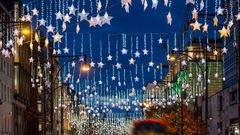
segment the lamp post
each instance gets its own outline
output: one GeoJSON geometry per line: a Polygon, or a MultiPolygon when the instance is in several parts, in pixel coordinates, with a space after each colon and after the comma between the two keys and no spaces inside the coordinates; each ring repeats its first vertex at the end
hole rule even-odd
{"type": "MultiPolygon", "coordinates": [[[[173,51],[171,55],[170,55],[168,60],[173,62],[177,60],[175,59],[177,59],[175,55],[172,54],[177,54],[185,56],[191,59],[192,60],[194,60],[194,58],[186,54],[186,52],[195,52],[200,53],[198,52],[205,53],[207,52],[204,51],[173,51]]],[[[184,133],[184,126],[183,111],[183,100],[184,94],[181,86],[181,116],[182,114],[181,121],[181,134],[183,135],[184,133]]],[[[204,75],[205,72],[204,71],[197,61],[194,61],[200,69],[201,70],[201,74],[204,76],[205,76],[205,84],[208,83],[207,74],[207,73],[205,74],[207,75],[204,75]]],[[[208,65],[207,67],[207,55],[205,54],[206,55],[205,59],[206,57],[206,70],[205,68],[206,72],[207,72],[208,65]]],[[[206,85],[205,88],[205,93],[208,92],[208,85],[206,85]]],[[[180,72],[182,69],[182,65],[180,61],[180,72]]],[[[207,107],[208,103],[206,100],[206,109],[208,106],[207,107]]],[[[207,117],[207,112],[208,112],[207,110],[205,111],[207,117]]],[[[207,119],[206,120],[207,122],[207,119]]]]}
{"type": "MultiPolygon", "coordinates": [[[[81,69],[84,72],[88,72],[90,69],[90,67],[88,63],[87,62],[87,56],[85,55],[74,55],[72,56],[51,56],[54,57],[59,57],[57,58],[61,57],[59,58],[63,57],[72,58],[72,59],[66,62],[62,65],[61,66],[57,72],[56,71],[56,76],[58,76],[61,71],[67,64],[79,59],[83,57],[83,63],[81,69]]],[[[63,96],[64,92],[62,87],[61,89],[61,135],[65,134],[64,133],[63,126],[63,101],[64,94],[63,96]]],[[[54,88],[56,81],[57,77],[53,80],[52,85],[53,83],[53,87],[51,87],[52,91],[51,89],[52,92],[55,88],[54,88]]],[[[54,67],[52,64],[52,71],[54,71],[54,67]]]]}

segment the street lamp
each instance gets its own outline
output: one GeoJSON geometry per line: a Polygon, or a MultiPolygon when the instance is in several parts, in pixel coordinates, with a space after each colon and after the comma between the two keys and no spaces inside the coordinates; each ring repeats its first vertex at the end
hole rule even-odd
{"type": "MultiPolygon", "coordinates": [[[[61,71],[67,64],[77,60],[79,59],[83,59],[83,63],[81,67],[80,67],[82,71],[87,72],[91,71],[90,70],[90,67],[88,63],[87,62],[87,55],[80,55],[66,56],[62,55],[64,56],[52,56],[53,58],[55,57],[59,58],[63,57],[67,57],[68,59],[68,57],[73,58],[63,64],[56,73],[56,76],[58,76],[61,71]]],[[[61,131],[61,135],[65,134],[64,133],[63,126],[63,102],[64,94],[63,96],[64,92],[62,87],[61,92],[61,129],[60,127],[61,131]]],[[[54,89],[55,84],[57,77],[53,80],[51,81],[53,81],[52,84],[54,84],[54,86],[50,89],[52,89],[52,92],[55,88],[54,89]]],[[[51,65],[53,66],[53,62],[51,65]]],[[[52,69],[53,71],[53,68],[52,69]]]]}
{"type": "Polygon", "coordinates": [[[87,62],[87,58],[86,60],[87,57],[85,55],[83,59],[84,61],[84,62],[81,67],[81,70],[84,72],[89,72],[90,70],[90,66],[87,62]]]}
{"type": "Polygon", "coordinates": [[[172,55],[169,55],[169,56],[168,60],[172,62],[174,62],[176,60],[176,56],[172,55]]]}

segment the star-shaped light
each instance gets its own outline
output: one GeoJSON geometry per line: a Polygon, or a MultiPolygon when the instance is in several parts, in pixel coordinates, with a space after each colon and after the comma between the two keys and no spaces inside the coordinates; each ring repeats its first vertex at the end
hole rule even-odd
{"type": "Polygon", "coordinates": [[[54,44],[56,42],[61,42],[61,40],[63,36],[61,35],[57,32],[56,34],[52,36],[54,40],[54,44]]]}
{"type": "Polygon", "coordinates": [[[35,8],[32,10],[32,15],[34,16],[38,16],[39,11],[35,8]]]}
{"type": "Polygon", "coordinates": [[[163,43],[163,39],[160,37],[158,41],[160,45],[161,44],[163,43]]]}
{"type": "Polygon", "coordinates": [[[132,57],[130,60],[129,58],[129,63],[130,65],[134,65],[135,63],[135,61],[132,57]]]}
{"type": "Polygon", "coordinates": [[[200,32],[200,26],[203,24],[199,23],[198,23],[197,19],[194,24],[193,22],[191,25],[193,28],[193,30],[199,30],[200,32]]]}
{"type": "Polygon", "coordinates": [[[227,49],[225,46],[222,50],[222,53],[225,54],[226,54],[228,50],[227,49]]]}
{"type": "Polygon", "coordinates": [[[145,48],[143,51],[143,55],[148,55],[148,50],[145,48]]]}
{"type": "Polygon", "coordinates": [[[78,10],[74,7],[73,3],[69,8],[68,6],[69,14],[70,15],[75,15],[76,10],[78,10]]]}
{"type": "Polygon", "coordinates": [[[218,19],[216,15],[213,19],[214,25],[214,26],[218,26],[218,19]]]}
{"type": "Polygon", "coordinates": [[[186,64],[188,63],[184,60],[180,63],[184,66],[188,65],[186,64]]]}
{"type": "Polygon", "coordinates": [[[49,61],[48,61],[46,65],[46,66],[49,70],[51,67],[51,65],[49,61]]]}
{"type": "Polygon", "coordinates": [[[107,61],[112,61],[112,56],[109,54],[107,58],[109,60],[107,61]]]}
{"type": "Polygon", "coordinates": [[[152,0],[152,8],[157,9],[158,4],[158,0],[152,0]]]}
{"type": "Polygon", "coordinates": [[[192,19],[195,19],[196,20],[198,16],[198,13],[196,9],[194,7],[194,10],[192,12],[192,19]]]}
{"type": "Polygon", "coordinates": [[[27,21],[26,20],[25,16],[23,15],[20,20],[23,22],[27,21]]]}
{"type": "Polygon", "coordinates": [[[123,55],[128,53],[128,50],[124,48],[121,50],[122,54],[123,55]]]}
{"type": "Polygon", "coordinates": [[[217,15],[223,15],[223,13],[224,9],[222,8],[220,7],[222,6],[219,6],[216,12],[217,12],[217,15]]]}
{"type": "Polygon", "coordinates": [[[73,67],[75,67],[76,63],[74,62],[72,62],[71,65],[73,67]]]}
{"type": "Polygon", "coordinates": [[[61,12],[59,10],[56,14],[55,12],[56,18],[56,20],[62,20],[63,16],[61,12]]]}
{"type": "Polygon", "coordinates": [[[97,82],[101,85],[102,83],[101,79],[100,81],[97,82]]]}
{"type": "Polygon", "coordinates": [[[70,24],[70,20],[72,17],[67,14],[64,16],[63,17],[64,22],[63,20],[64,23],[69,22],[70,24]]]}
{"type": "Polygon", "coordinates": [[[69,50],[66,46],[63,50],[65,54],[68,54],[69,52],[69,50]]]}
{"type": "Polygon", "coordinates": [[[88,20],[87,16],[88,18],[89,13],[85,13],[87,12],[83,9],[81,13],[77,14],[80,16],[80,21],[86,20],[87,21],[88,20]]]}
{"type": "Polygon", "coordinates": [[[207,63],[206,62],[206,61],[203,57],[201,60],[202,65],[203,64],[207,63]]]}
{"type": "Polygon", "coordinates": [[[167,16],[167,24],[171,25],[172,23],[172,19],[170,11],[167,16]]]}
{"type": "Polygon", "coordinates": [[[96,64],[92,61],[90,64],[91,67],[94,67],[95,65],[96,64]]]}
{"type": "Polygon", "coordinates": [[[102,22],[104,25],[105,23],[109,25],[111,25],[111,21],[113,17],[108,15],[108,13],[106,11],[103,17],[102,22]]]}
{"type": "Polygon", "coordinates": [[[39,26],[45,26],[46,21],[42,18],[41,19],[37,21],[39,21],[39,26]]]}
{"type": "Polygon", "coordinates": [[[213,53],[215,54],[213,55],[218,55],[218,51],[216,50],[215,49],[213,53]]]}
{"type": "Polygon", "coordinates": [[[208,32],[208,27],[209,25],[205,22],[203,26],[203,32],[208,32]]]}
{"type": "Polygon", "coordinates": [[[228,27],[231,28],[232,27],[234,23],[233,24],[233,20],[230,20],[228,23],[228,27]]]}
{"type": "Polygon", "coordinates": [[[13,36],[18,36],[19,34],[19,30],[17,29],[16,28],[13,32],[13,36]]]}
{"type": "Polygon", "coordinates": [[[117,64],[115,65],[117,69],[121,69],[121,64],[117,62],[117,64]]]}
{"type": "Polygon", "coordinates": [[[113,81],[117,79],[115,78],[117,77],[113,76],[111,78],[113,81]]]}
{"type": "Polygon", "coordinates": [[[150,61],[148,65],[149,67],[153,67],[154,65],[153,61],[150,61]]]}
{"type": "Polygon", "coordinates": [[[210,52],[211,50],[211,48],[208,44],[207,46],[207,51],[210,52]]]}
{"type": "Polygon", "coordinates": [[[31,22],[32,18],[32,16],[28,13],[25,17],[26,20],[25,21],[31,22]]]}
{"type": "Polygon", "coordinates": [[[99,14],[97,14],[97,15],[94,20],[95,20],[96,24],[97,25],[102,26],[102,23],[101,18],[99,14]]]}
{"type": "Polygon", "coordinates": [[[89,21],[88,19],[89,25],[89,27],[94,27],[98,24],[96,24],[96,21],[92,16],[89,21]]]}
{"type": "Polygon", "coordinates": [[[157,85],[157,81],[155,79],[153,82],[154,85],[157,85]]]}
{"type": "Polygon", "coordinates": [[[137,76],[134,78],[135,82],[139,82],[139,78],[137,76]]]}
{"type": "Polygon", "coordinates": [[[103,68],[104,65],[102,61],[98,63],[98,67],[101,68],[103,68]]]}
{"type": "Polygon", "coordinates": [[[54,33],[55,26],[54,28],[50,23],[50,25],[45,28],[47,28],[47,32],[49,33],[51,33],[49,32],[54,33]]]}
{"type": "Polygon", "coordinates": [[[235,15],[237,21],[240,21],[240,13],[239,11],[237,15],[235,15]]]}
{"type": "Polygon", "coordinates": [[[33,63],[34,61],[33,57],[30,57],[29,60],[30,63],[33,63]]]}
{"type": "Polygon", "coordinates": [[[195,4],[195,1],[193,0],[186,0],[186,4],[185,2],[186,6],[188,4],[195,4]]]}
{"type": "Polygon", "coordinates": [[[136,58],[139,58],[140,56],[140,54],[137,50],[134,54],[136,58]]]}
{"type": "Polygon", "coordinates": [[[220,38],[224,37],[228,37],[228,33],[227,29],[223,26],[224,27],[220,30],[217,31],[220,33],[220,38]]]}

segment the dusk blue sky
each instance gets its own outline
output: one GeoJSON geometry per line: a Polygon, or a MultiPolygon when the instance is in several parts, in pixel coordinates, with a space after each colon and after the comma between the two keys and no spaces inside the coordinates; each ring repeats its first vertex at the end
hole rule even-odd
{"type": "MultiPolygon", "coordinates": [[[[144,79],[144,85],[155,80],[154,70],[158,64],[163,63],[163,64],[167,63],[166,56],[166,45],[168,40],[170,49],[173,49],[175,45],[175,40],[177,47],[180,43],[180,36],[188,31],[185,37],[185,45],[188,41],[191,30],[185,28],[187,21],[191,19],[191,12],[194,6],[191,4],[185,5],[185,0],[172,0],[171,8],[163,5],[163,0],[159,0],[159,4],[157,10],[151,8],[152,5],[151,0],[149,0],[148,8],[144,11],[140,0],[133,0],[133,4],[130,7],[130,13],[126,13],[121,6],[120,0],[109,0],[109,8],[107,11],[109,15],[114,17],[111,22],[111,25],[106,25],[89,28],[86,21],[80,23],[81,30],[79,34],[75,34],[76,20],[76,15],[71,21],[71,23],[67,24],[67,31],[63,35],[67,34],[67,41],[64,37],[59,47],[63,49],[66,44],[70,50],[71,55],[75,49],[75,54],[81,54],[81,40],[83,34],[83,54],[87,54],[89,63],[92,59],[95,63],[100,62],[100,39],[102,42],[103,56],[102,56],[104,67],[101,71],[97,68],[92,69],[89,76],[89,84],[87,80],[87,85],[93,86],[94,79],[93,74],[95,70],[95,79],[99,93],[106,90],[106,86],[110,89],[113,96],[117,94],[118,92],[123,93],[132,88],[130,71],[133,79],[136,75],[137,76],[141,79],[137,83],[133,81],[134,87],[140,92],[143,85],[142,79],[144,79]],[[126,86],[117,87],[117,93],[116,88],[118,81],[113,81],[111,80],[112,72],[112,66],[116,64],[116,41],[118,41],[118,62],[122,64],[122,69],[118,70],[115,67],[115,75],[118,80],[117,71],[120,71],[120,83],[121,81],[123,84],[124,68],[126,72],[126,86]],[[130,66],[128,61],[131,57],[131,44],[130,39],[133,38],[133,49],[132,47],[133,54],[136,50],[136,42],[135,40],[138,35],[139,41],[138,51],[142,54],[140,58],[136,58],[137,70],[137,75],[136,74],[136,66],[130,66]],[[122,55],[120,50],[122,49],[122,33],[127,35],[127,43],[128,55],[122,55]],[[110,36],[111,54],[114,57],[112,62],[107,62],[108,48],[108,36],[110,36]],[[148,64],[151,60],[151,35],[152,33],[153,61],[156,65],[148,71],[148,64]],[[149,51],[149,56],[143,56],[142,51],[144,48],[144,35],[147,35],[147,48],[149,51]],[[167,24],[167,20],[166,16],[170,10],[173,20],[171,26],[167,24]],[[90,57],[89,34],[92,36],[92,57],[90,57]],[[102,78],[103,84],[102,86],[98,85],[98,81],[100,80],[100,72],[102,78]],[[144,78],[142,78],[141,68],[142,64],[144,67],[144,78]],[[159,44],[157,40],[161,37],[163,40],[163,44],[159,44]],[[107,74],[108,71],[108,80],[106,80],[107,74]],[[108,81],[108,86],[106,85],[108,81]]],[[[39,10],[43,9],[43,17],[49,24],[51,19],[53,26],[62,26],[62,21],[55,22],[55,7],[59,7],[58,3],[54,4],[56,0],[52,0],[51,9],[52,13],[49,12],[50,8],[50,0],[42,0],[38,0],[32,4],[28,4],[29,8],[35,7],[39,10]],[[42,1],[44,2],[44,7],[41,7],[42,1]]],[[[85,82],[87,76],[83,75],[79,86],[75,83],[79,74],[78,68],[76,70],[75,77],[73,82],[78,91],[80,91],[86,87],[85,82]]],[[[214,12],[214,0],[208,0],[208,12],[214,12]]],[[[86,2],[85,10],[90,13],[90,7],[89,0],[85,0],[86,2]]],[[[92,16],[96,16],[96,5],[94,0],[93,0],[93,11],[92,16]]],[[[191,37],[205,36],[201,33],[193,32],[191,37]]],[[[156,69],[156,81],[160,81],[160,72],[156,69]]],[[[72,72],[73,69],[66,67],[64,73],[72,72]]],[[[68,13],[67,9],[61,5],[61,11],[68,13]]],[[[75,7],[77,7],[78,0],[73,0],[75,7]]],[[[204,24],[204,19],[200,17],[199,22],[204,24]]],[[[81,0],[79,9],[82,10],[82,2],[81,0]]],[[[23,0],[23,3],[29,3],[29,0],[23,0]]],[[[102,0],[103,8],[105,5],[105,0],[102,0]]],[[[69,6],[71,5],[72,1],[68,0],[69,6]]],[[[39,13],[39,20],[42,16],[42,13],[39,13]]],[[[59,27],[59,33],[61,34],[61,27],[59,27]]],[[[104,15],[104,10],[99,15],[104,15]]],[[[54,48],[58,48],[56,43],[54,48]]],[[[61,59],[62,64],[65,60],[61,59]]],[[[45,28],[41,27],[44,32],[45,28]]],[[[210,26],[213,22],[209,22],[210,26]]],[[[210,37],[213,34],[209,33],[210,37]]],[[[166,70],[162,73],[165,74],[166,70]]],[[[205,8],[204,10],[201,12],[205,12],[205,8]]]]}

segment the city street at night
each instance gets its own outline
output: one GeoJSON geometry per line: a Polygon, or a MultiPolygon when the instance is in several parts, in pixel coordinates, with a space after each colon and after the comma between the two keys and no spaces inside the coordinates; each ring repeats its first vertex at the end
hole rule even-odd
{"type": "Polygon", "coordinates": [[[0,135],[240,135],[240,58],[239,54],[240,34],[240,0],[0,0],[0,135]]]}

